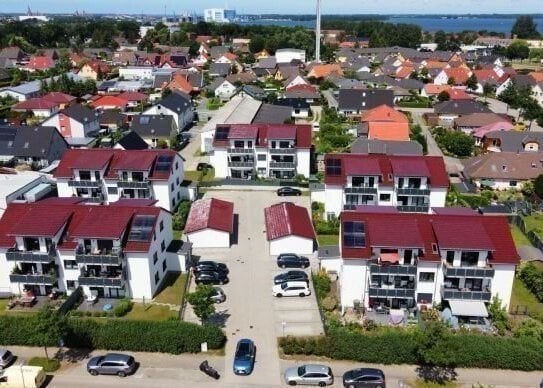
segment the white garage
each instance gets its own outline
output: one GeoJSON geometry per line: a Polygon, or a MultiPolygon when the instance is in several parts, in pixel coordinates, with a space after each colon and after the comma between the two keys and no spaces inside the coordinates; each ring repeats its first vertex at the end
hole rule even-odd
{"type": "Polygon", "coordinates": [[[187,240],[191,242],[193,248],[229,248],[231,243],[231,236],[234,230],[234,203],[212,198],[211,198],[195,201],[192,205],[187,220],[184,233],[187,240]]]}
{"type": "Polygon", "coordinates": [[[283,253],[289,253],[304,254],[308,255],[313,253],[315,245],[315,232],[307,209],[289,202],[282,202],[265,209],[265,215],[267,238],[269,242],[269,251],[270,255],[277,255],[283,253]]]}

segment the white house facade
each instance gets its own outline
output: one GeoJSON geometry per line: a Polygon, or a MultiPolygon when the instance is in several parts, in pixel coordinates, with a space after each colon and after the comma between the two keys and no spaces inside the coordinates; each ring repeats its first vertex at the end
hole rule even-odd
{"type": "Polygon", "coordinates": [[[277,49],[275,55],[277,63],[289,63],[294,60],[300,61],[305,64],[306,60],[306,55],[305,50],[287,48],[283,49],[277,49]]]}
{"type": "Polygon", "coordinates": [[[325,213],[328,218],[338,216],[344,210],[354,210],[359,206],[367,205],[374,206],[394,206],[400,211],[429,213],[432,207],[444,207],[449,184],[448,177],[442,157],[424,156],[396,156],[376,154],[365,155],[359,154],[326,154],[325,159],[325,213]]]}
{"type": "Polygon", "coordinates": [[[234,232],[234,212],[233,214],[234,204],[231,202],[225,201],[214,198],[209,198],[196,201],[192,204],[187,220],[184,231],[184,235],[187,241],[191,243],[193,248],[229,248],[231,243],[231,237],[234,232]]]}

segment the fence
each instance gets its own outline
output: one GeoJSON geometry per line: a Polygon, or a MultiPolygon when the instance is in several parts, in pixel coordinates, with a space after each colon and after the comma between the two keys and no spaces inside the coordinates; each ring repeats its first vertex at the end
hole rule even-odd
{"type": "Polygon", "coordinates": [[[78,287],[72,293],[60,307],[59,312],[64,315],[68,313],[74,306],[74,305],[80,301],[83,296],[82,288],[78,287]]]}
{"type": "Polygon", "coordinates": [[[185,288],[183,294],[183,299],[181,302],[181,307],[179,311],[179,318],[180,320],[184,320],[184,316],[186,309],[187,303],[187,294],[189,291],[192,275],[192,270],[188,269],[187,273],[188,273],[187,279],[185,284],[185,288]]]}
{"type": "Polygon", "coordinates": [[[539,248],[537,249],[543,250],[543,242],[537,234],[533,231],[528,231],[524,219],[519,215],[512,215],[508,217],[509,223],[514,225],[518,227],[521,231],[527,237],[534,247],[539,248]]]}

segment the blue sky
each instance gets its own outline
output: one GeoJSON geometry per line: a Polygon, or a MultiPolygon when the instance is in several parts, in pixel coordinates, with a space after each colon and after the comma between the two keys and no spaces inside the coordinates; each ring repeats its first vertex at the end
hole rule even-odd
{"type": "MultiPolygon", "coordinates": [[[[89,1],[73,0],[0,0],[0,12],[25,12],[28,5],[34,10],[46,13],[85,11],[91,13],[106,13],[110,12],[123,13],[148,13],[159,14],[163,13],[165,5],[169,15],[173,12],[193,11],[201,14],[204,8],[213,7],[223,7],[227,4],[231,8],[237,9],[238,13],[310,13],[314,11],[316,0],[301,0],[293,2],[292,0],[221,0],[200,0],[196,1],[178,0],[93,0],[89,1]]],[[[383,0],[322,0],[324,13],[348,13],[352,14],[365,13],[521,13],[530,13],[543,12],[542,0],[383,0]]]]}

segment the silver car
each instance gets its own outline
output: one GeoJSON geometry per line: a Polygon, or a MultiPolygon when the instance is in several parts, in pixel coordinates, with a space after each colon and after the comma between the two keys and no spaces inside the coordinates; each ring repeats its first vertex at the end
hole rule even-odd
{"type": "Polygon", "coordinates": [[[292,367],[287,369],[284,374],[284,377],[287,384],[292,386],[299,385],[315,385],[320,387],[324,387],[328,385],[332,385],[334,380],[332,371],[330,367],[324,365],[314,364],[309,364],[296,367],[292,367]]]}
{"type": "Polygon", "coordinates": [[[5,368],[10,365],[13,360],[14,360],[14,356],[11,351],[10,351],[6,349],[0,348],[0,369],[5,368]]]}
{"type": "Polygon", "coordinates": [[[226,299],[226,295],[222,288],[218,287],[213,287],[214,294],[209,298],[215,303],[223,303],[226,299]]]}
{"type": "Polygon", "coordinates": [[[95,356],[90,359],[87,364],[87,370],[91,375],[96,376],[100,374],[118,375],[120,377],[124,377],[134,372],[137,368],[137,364],[132,356],[116,353],[109,353],[103,356],[95,356]]]}

